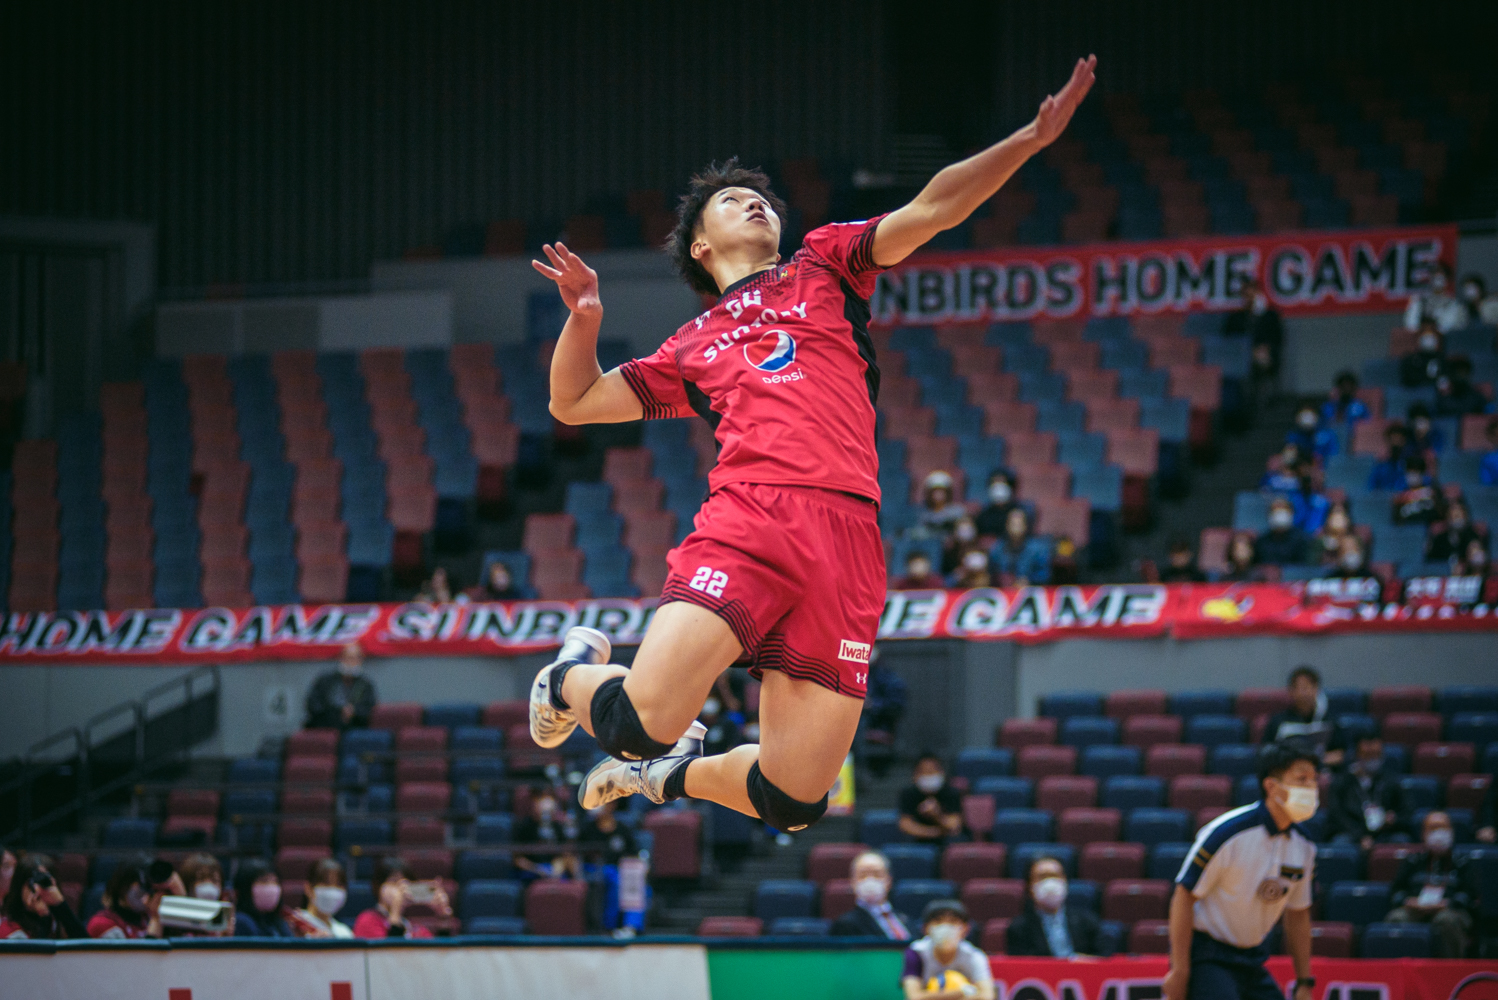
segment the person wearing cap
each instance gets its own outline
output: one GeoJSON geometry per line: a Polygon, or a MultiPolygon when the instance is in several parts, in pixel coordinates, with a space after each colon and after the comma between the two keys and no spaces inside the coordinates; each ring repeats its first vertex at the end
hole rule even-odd
{"type": "Polygon", "coordinates": [[[364,652],[358,643],[349,643],[342,648],[337,670],[328,672],[317,678],[308,694],[306,702],[307,724],[308,728],[327,728],[342,729],[367,727],[377,700],[374,685],[363,673],[364,652]]]}
{"type": "Polygon", "coordinates": [[[1313,750],[1289,743],[1272,743],[1261,749],[1258,774],[1262,800],[1225,813],[1202,828],[1178,874],[1169,912],[1170,968],[1163,983],[1164,1000],[1284,1000],[1285,995],[1264,966],[1270,952],[1265,942],[1276,923],[1283,923],[1284,943],[1297,975],[1292,1000],[1311,1000],[1315,982],[1310,969],[1312,888],[1316,847],[1300,825],[1316,814],[1318,804],[1317,755],[1313,750]]]}
{"type": "Polygon", "coordinates": [[[935,470],[928,474],[922,484],[922,507],[918,514],[915,531],[923,537],[945,538],[953,533],[958,520],[967,516],[968,512],[965,506],[954,501],[953,495],[954,483],[950,474],[942,470],[935,470]]]}
{"type": "Polygon", "coordinates": [[[982,951],[965,940],[971,929],[967,909],[958,900],[934,900],[924,908],[921,919],[924,936],[912,943],[905,953],[901,982],[906,1000],[963,1000],[967,998],[994,1000],[996,992],[988,958],[982,951]],[[972,986],[965,988],[929,991],[925,988],[930,980],[949,971],[960,973],[972,986]]]}

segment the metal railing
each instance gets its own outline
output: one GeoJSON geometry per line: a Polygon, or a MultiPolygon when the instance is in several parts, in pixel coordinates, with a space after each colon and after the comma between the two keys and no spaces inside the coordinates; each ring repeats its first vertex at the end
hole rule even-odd
{"type": "Polygon", "coordinates": [[[90,718],[82,726],[64,729],[31,746],[19,763],[19,773],[0,785],[0,829],[11,826],[0,838],[5,843],[27,843],[31,837],[78,816],[102,799],[134,784],[155,771],[185,761],[191,748],[217,733],[221,685],[218,666],[205,666],[191,671],[90,718]]]}

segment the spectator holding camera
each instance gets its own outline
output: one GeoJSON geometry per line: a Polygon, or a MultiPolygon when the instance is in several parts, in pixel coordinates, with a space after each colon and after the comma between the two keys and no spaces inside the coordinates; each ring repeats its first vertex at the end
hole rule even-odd
{"type": "Polygon", "coordinates": [[[168,895],[186,895],[185,885],[170,863],[160,859],[153,861],[123,862],[107,882],[103,896],[103,908],[91,917],[87,925],[88,937],[108,939],[160,938],[164,936],[159,914],[161,899],[168,895]]]}
{"type": "MultiPolygon", "coordinates": [[[[221,864],[213,855],[205,853],[195,853],[182,862],[180,873],[184,887],[184,895],[207,901],[220,901],[223,897],[223,876],[221,864]]],[[[207,936],[234,936],[236,916],[231,911],[225,930],[208,933],[207,936]]],[[[172,936],[195,936],[198,932],[174,930],[172,936]]]]}
{"type": "Polygon", "coordinates": [[[81,939],[89,935],[65,899],[43,856],[31,856],[15,864],[7,890],[0,905],[0,940],[35,939],[81,939]]]}
{"type": "Polygon", "coordinates": [[[354,937],[366,939],[401,938],[421,939],[434,937],[428,928],[410,924],[404,915],[413,904],[427,906],[443,917],[451,915],[452,909],[447,895],[439,881],[411,881],[407,863],[396,855],[385,855],[376,865],[374,881],[377,899],[376,906],[361,913],[354,922],[353,931],[354,937]]]}
{"type": "Polygon", "coordinates": [[[282,888],[276,873],[263,859],[251,858],[240,862],[234,882],[236,897],[235,936],[247,937],[291,938],[296,936],[286,921],[287,910],[282,904],[282,888]]]}

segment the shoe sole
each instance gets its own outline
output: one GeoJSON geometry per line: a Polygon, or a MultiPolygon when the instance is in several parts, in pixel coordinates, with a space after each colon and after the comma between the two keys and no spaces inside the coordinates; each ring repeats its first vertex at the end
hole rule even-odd
{"type": "MultiPolygon", "coordinates": [[[[562,745],[575,729],[577,724],[574,716],[571,725],[557,731],[544,741],[538,734],[536,708],[538,701],[550,702],[549,678],[557,663],[552,663],[542,669],[533,682],[530,698],[530,736],[539,747],[550,749],[562,745]]],[[[600,630],[579,626],[569,630],[564,638],[563,646],[572,641],[579,641],[591,651],[592,655],[586,661],[594,664],[606,662],[611,654],[611,641],[600,630]]]]}

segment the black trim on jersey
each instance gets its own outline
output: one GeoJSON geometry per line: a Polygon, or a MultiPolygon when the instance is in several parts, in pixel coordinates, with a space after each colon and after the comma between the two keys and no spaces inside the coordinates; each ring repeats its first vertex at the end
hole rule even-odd
{"type": "Polygon", "coordinates": [[[867,365],[865,376],[871,404],[876,406],[881,382],[881,373],[877,363],[875,346],[869,334],[868,327],[871,311],[868,302],[858,295],[845,279],[840,282],[844,300],[844,317],[851,324],[854,343],[858,353],[867,365]]]}
{"type": "MultiPolygon", "coordinates": [[[[855,240],[848,258],[848,266],[850,271],[856,274],[873,270],[878,270],[873,257],[873,243],[878,227],[878,220],[873,224],[866,225],[863,231],[855,240]]],[[[878,219],[882,221],[883,215],[878,219]]]]}
{"type": "Polygon", "coordinates": [[[636,369],[635,362],[631,361],[619,366],[621,375],[642,404],[643,419],[664,419],[674,416],[671,408],[659,400],[650,389],[643,378],[636,369]]]}
{"type": "Polygon", "coordinates": [[[723,415],[711,408],[709,397],[698,386],[695,382],[683,378],[682,382],[689,404],[708,424],[715,434],[723,415]]]}
{"type": "Polygon", "coordinates": [[[721,293],[718,300],[720,304],[726,298],[750,284],[758,280],[775,274],[779,268],[778,264],[769,268],[758,271],[744,277],[733,283],[721,293]]]}

